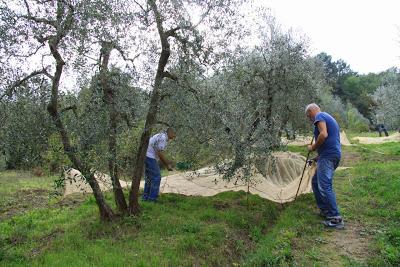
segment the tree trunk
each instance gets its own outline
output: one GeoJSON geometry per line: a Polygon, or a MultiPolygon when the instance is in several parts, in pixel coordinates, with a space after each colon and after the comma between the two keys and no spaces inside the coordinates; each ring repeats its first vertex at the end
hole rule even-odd
{"type": "Polygon", "coordinates": [[[63,69],[65,63],[62,58],[58,51],[58,45],[63,35],[57,35],[49,40],[49,45],[51,53],[56,61],[56,70],[54,76],[52,77],[51,96],[50,102],[48,105],[47,109],[53,120],[60,135],[64,150],[67,155],[73,164],[74,168],[80,170],[84,175],[92,189],[100,212],[100,216],[101,220],[111,220],[114,216],[114,215],[110,207],[106,203],[97,181],[95,179],[93,174],[88,175],[88,168],[84,166],[82,162],[76,157],[75,151],[70,142],[69,137],[65,128],[61,120],[60,115],[58,109],[58,99],[59,85],[61,76],[63,69]]]}
{"type": "Polygon", "coordinates": [[[110,86],[108,65],[110,54],[112,50],[112,43],[107,42],[103,42],[101,50],[101,57],[102,59],[100,71],[100,76],[101,84],[104,94],[104,99],[109,108],[109,141],[108,139],[109,155],[108,162],[110,175],[112,180],[113,190],[116,204],[119,211],[123,213],[127,213],[127,204],[123,192],[119,179],[118,172],[118,167],[116,163],[117,159],[117,133],[118,113],[116,109],[115,102],[115,92],[110,86]]]}
{"type": "Polygon", "coordinates": [[[169,31],[169,35],[164,31],[161,17],[154,0],[149,0],[149,4],[155,14],[156,22],[161,43],[162,48],[158,64],[157,71],[154,82],[154,85],[149,108],[146,118],[145,127],[141,137],[140,144],[137,153],[133,172],[131,189],[129,195],[129,203],[128,212],[133,215],[136,215],[140,213],[140,208],[138,200],[139,198],[139,193],[140,181],[144,172],[144,163],[152,127],[155,125],[160,99],[160,91],[163,79],[166,75],[164,70],[170,55],[170,45],[168,42],[168,37],[173,35],[174,31],[169,31]]]}

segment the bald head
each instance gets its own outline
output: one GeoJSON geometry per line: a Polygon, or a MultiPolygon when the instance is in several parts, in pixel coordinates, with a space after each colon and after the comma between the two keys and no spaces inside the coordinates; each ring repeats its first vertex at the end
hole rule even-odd
{"type": "Polygon", "coordinates": [[[168,127],[166,131],[167,135],[168,135],[168,139],[171,140],[175,139],[176,135],[175,130],[173,128],[169,127],[168,127]]]}
{"type": "Polygon", "coordinates": [[[308,105],[307,104],[305,111],[306,116],[312,121],[314,121],[316,115],[321,111],[319,106],[317,104],[313,103],[312,103],[308,105]]]}
{"type": "Polygon", "coordinates": [[[308,111],[311,110],[319,110],[320,112],[320,107],[316,104],[314,103],[310,103],[312,104],[307,105],[305,109],[305,111],[306,115],[308,111]]]}

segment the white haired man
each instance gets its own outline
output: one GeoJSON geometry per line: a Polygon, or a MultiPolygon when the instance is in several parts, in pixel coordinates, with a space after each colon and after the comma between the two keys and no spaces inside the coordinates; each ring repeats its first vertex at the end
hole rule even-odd
{"type": "Polygon", "coordinates": [[[324,216],[326,220],[322,222],[326,227],[341,229],[344,227],[344,223],[339,211],[336,200],[336,196],[333,187],[333,178],[335,170],[339,164],[341,158],[340,127],[334,118],[329,114],[325,112],[321,112],[320,108],[316,103],[312,103],[306,106],[305,113],[309,120],[313,122],[314,128],[314,137],[315,141],[312,145],[308,145],[308,151],[318,151],[317,164],[317,168],[312,180],[312,187],[316,202],[320,210],[320,214],[324,216]]]}

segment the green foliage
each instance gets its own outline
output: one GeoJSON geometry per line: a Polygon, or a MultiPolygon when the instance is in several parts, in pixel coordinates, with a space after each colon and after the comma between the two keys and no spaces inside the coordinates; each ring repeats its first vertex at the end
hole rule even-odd
{"type": "Polygon", "coordinates": [[[399,70],[395,69],[391,69],[385,73],[383,80],[382,86],[377,89],[372,96],[376,104],[376,111],[375,109],[377,123],[383,123],[390,129],[400,129],[400,108],[399,110],[400,102],[400,74],[399,70]]]}
{"type": "Polygon", "coordinates": [[[324,69],[326,83],[332,90],[333,95],[339,98],[344,103],[350,103],[366,118],[367,118],[371,124],[374,120],[373,108],[376,104],[373,100],[371,96],[382,83],[382,77],[386,74],[382,73],[377,74],[371,73],[364,75],[360,75],[353,71],[347,63],[342,60],[332,61],[332,57],[325,53],[321,53],[315,57],[322,65],[324,69]]]}
{"type": "MultiPolygon", "coordinates": [[[[105,103],[104,93],[100,85],[99,75],[95,75],[88,84],[83,83],[81,89],[77,95],[70,93],[66,95],[62,98],[62,106],[67,107],[75,104],[76,110],[63,113],[63,120],[69,132],[71,141],[79,158],[89,166],[95,168],[104,172],[108,172],[108,161],[110,156],[109,149],[109,126],[110,122],[108,106],[105,103]]],[[[147,94],[138,88],[132,86],[132,78],[128,75],[120,70],[115,68],[110,71],[110,84],[115,93],[115,104],[118,111],[117,124],[117,162],[118,166],[126,171],[130,169],[133,163],[133,158],[143,126],[143,117],[146,109],[147,101],[147,94]]],[[[60,154],[56,157],[63,157],[60,154]]]]}
{"type": "Polygon", "coordinates": [[[129,175],[133,168],[133,164],[135,161],[135,156],[138,149],[140,137],[142,133],[144,126],[144,122],[140,121],[134,126],[136,127],[129,128],[119,134],[118,139],[118,145],[117,149],[118,153],[117,163],[119,167],[124,173],[129,175]]]}
{"type": "Polygon", "coordinates": [[[2,123],[0,130],[0,152],[5,156],[6,168],[10,169],[21,168],[29,168],[42,165],[43,161],[41,155],[46,149],[47,143],[47,139],[53,130],[50,119],[46,110],[46,93],[35,88],[36,85],[33,81],[31,90],[29,87],[23,92],[16,94],[14,98],[1,102],[0,104],[2,123]]]}
{"type": "Polygon", "coordinates": [[[373,117],[371,106],[375,106],[370,95],[372,93],[377,89],[381,81],[381,79],[378,74],[370,74],[366,75],[353,75],[346,77],[343,83],[343,94],[342,98],[344,101],[352,103],[362,115],[372,121],[373,117]]]}
{"type": "Polygon", "coordinates": [[[319,93],[320,105],[323,111],[330,113],[337,121],[341,127],[349,130],[358,131],[367,131],[369,128],[369,122],[349,101],[346,106],[339,97],[333,95],[328,87],[321,87],[319,93]]]}
{"type": "Polygon", "coordinates": [[[4,155],[2,154],[0,154],[0,171],[4,171],[6,168],[6,159],[4,155]]]}
{"type": "Polygon", "coordinates": [[[55,133],[50,136],[49,135],[47,151],[44,153],[43,158],[45,162],[45,166],[49,172],[54,173],[59,173],[62,169],[65,166],[69,166],[71,165],[70,161],[65,153],[58,133],[55,133]]]}
{"type": "Polygon", "coordinates": [[[307,121],[304,115],[304,108],[314,96],[321,78],[315,73],[317,67],[307,54],[307,44],[298,39],[289,32],[284,32],[271,20],[264,20],[270,27],[260,29],[260,46],[250,51],[238,50],[239,54],[226,59],[218,71],[211,77],[202,77],[200,72],[187,73],[187,69],[193,66],[183,62],[175,68],[183,81],[178,84],[172,82],[164,84],[167,97],[163,99],[161,112],[163,121],[169,122],[178,128],[177,148],[180,161],[192,161],[195,167],[198,162],[212,162],[227,180],[234,174],[238,172],[242,179],[247,179],[254,157],[266,157],[280,145],[281,132],[285,130],[298,131],[306,126],[307,121]],[[273,30],[273,38],[269,38],[273,30]]]}
{"type": "Polygon", "coordinates": [[[341,99],[333,95],[330,88],[328,86],[324,86],[324,87],[319,88],[318,94],[320,102],[320,106],[323,111],[327,112],[333,116],[341,126],[346,125],[347,123],[346,108],[341,99]]]}
{"type": "Polygon", "coordinates": [[[367,119],[355,108],[350,104],[348,104],[347,107],[346,112],[347,118],[347,122],[345,125],[347,129],[352,130],[358,132],[368,131],[369,129],[369,123],[367,119]]]}

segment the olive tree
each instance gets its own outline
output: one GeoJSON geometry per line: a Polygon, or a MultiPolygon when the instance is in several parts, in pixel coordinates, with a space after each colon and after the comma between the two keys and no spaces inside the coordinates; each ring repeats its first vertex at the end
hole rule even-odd
{"type": "Polygon", "coordinates": [[[383,121],[389,128],[396,129],[400,128],[400,112],[399,108],[400,104],[400,74],[398,69],[390,69],[386,74],[383,79],[382,85],[378,87],[373,95],[373,98],[377,105],[375,111],[377,117],[381,117],[383,121]]]}
{"type": "Polygon", "coordinates": [[[165,98],[165,110],[176,110],[172,115],[165,112],[167,121],[179,121],[182,128],[190,142],[197,141],[197,145],[180,143],[190,152],[183,151],[183,154],[195,156],[201,149],[205,149],[214,161],[216,169],[227,179],[231,179],[234,175],[248,181],[253,166],[262,158],[266,158],[273,151],[280,148],[281,142],[281,132],[289,126],[297,130],[305,125],[304,106],[318,98],[316,94],[321,82],[319,76],[314,74],[318,67],[308,55],[306,43],[297,39],[289,32],[282,32],[273,20],[267,20],[264,25],[270,26],[259,30],[261,34],[261,43],[251,49],[238,48],[233,56],[221,63],[219,69],[210,76],[205,75],[194,78],[187,74],[188,78],[177,85],[184,89],[177,90],[172,86],[168,87],[170,96],[165,98]]]}
{"type": "Polygon", "coordinates": [[[174,56],[173,52],[182,50],[182,54],[189,58],[199,58],[206,62],[211,59],[212,50],[213,46],[218,45],[229,40],[230,31],[224,29],[229,27],[228,21],[235,19],[235,11],[237,7],[237,1],[229,0],[207,1],[190,0],[168,1],[147,0],[142,2],[141,6],[144,19],[151,27],[147,30],[156,33],[158,41],[154,40],[149,47],[153,49],[152,54],[157,55],[157,63],[150,64],[155,67],[154,76],[151,87],[152,89],[148,113],[147,114],[143,133],[142,133],[134,166],[135,166],[132,177],[132,186],[129,195],[129,212],[132,214],[137,214],[141,211],[138,202],[140,181],[143,174],[145,156],[152,128],[156,125],[158,112],[160,107],[160,100],[163,93],[163,84],[165,78],[175,80],[180,79],[168,69],[168,63],[179,58],[174,56]]]}
{"type": "MultiPolygon", "coordinates": [[[[90,71],[88,76],[81,68],[89,62],[88,58],[92,58],[92,64],[98,68],[99,84],[104,96],[104,101],[108,109],[109,156],[109,167],[117,196],[123,196],[117,183],[116,170],[115,166],[118,120],[122,115],[118,113],[115,99],[116,91],[111,85],[112,81],[109,67],[113,58],[112,52],[117,51],[122,59],[133,62],[136,58],[141,63],[131,66],[131,73],[141,85],[151,91],[150,102],[143,131],[134,160],[134,170],[132,176],[133,184],[130,191],[128,211],[132,214],[139,213],[138,196],[140,179],[143,173],[144,159],[151,131],[156,122],[164,78],[177,79],[168,69],[168,64],[182,56],[187,58],[196,57],[206,65],[215,60],[212,55],[213,49],[218,48],[220,43],[227,43],[232,33],[225,30],[229,25],[228,21],[234,21],[237,1],[230,0],[208,1],[189,0],[181,1],[108,1],[62,0],[46,1],[16,0],[7,3],[3,1],[0,8],[2,45],[0,52],[8,61],[3,60],[1,65],[2,75],[8,79],[2,86],[2,97],[9,96],[31,79],[35,77],[46,77],[50,83],[50,97],[47,109],[60,136],[63,147],[74,168],[80,170],[93,190],[101,219],[112,219],[114,213],[106,202],[94,177],[94,171],[84,153],[79,153],[79,138],[72,138],[71,128],[67,127],[63,111],[77,110],[73,105],[69,106],[60,99],[60,91],[64,85],[71,82],[65,77],[72,77],[76,69],[79,73],[79,79],[84,80],[97,73],[90,71]],[[7,67],[10,60],[14,63],[12,68],[7,67]],[[114,15],[122,10],[122,16],[117,15],[115,20],[114,15]],[[125,33],[136,33],[129,36],[125,33]]],[[[118,207],[123,210],[125,208],[121,197],[118,207]]]]}
{"type": "MultiPolygon", "coordinates": [[[[71,55],[68,44],[71,32],[74,28],[83,1],[31,1],[26,0],[22,1],[10,1],[1,3],[0,14],[1,20],[2,45],[0,53],[8,58],[16,68],[8,69],[11,78],[3,89],[2,97],[11,95],[19,88],[34,77],[46,77],[50,82],[50,98],[46,108],[60,136],[64,151],[72,163],[73,167],[81,171],[91,187],[99,209],[101,219],[106,220],[111,219],[115,214],[106,202],[98,184],[94,177],[94,171],[77,155],[75,146],[63,121],[62,111],[64,108],[60,109],[60,86],[64,69],[71,55]]],[[[2,62],[3,67],[5,62],[2,62]]]]}
{"type": "Polygon", "coordinates": [[[10,169],[19,168],[29,168],[42,166],[44,162],[43,156],[47,148],[47,138],[54,132],[49,115],[46,112],[46,106],[49,98],[48,89],[48,84],[42,79],[32,79],[29,83],[25,85],[25,90],[18,92],[9,98],[3,99],[0,103],[0,115],[1,119],[0,134],[0,150],[5,158],[6,168],[10,169]]]}

